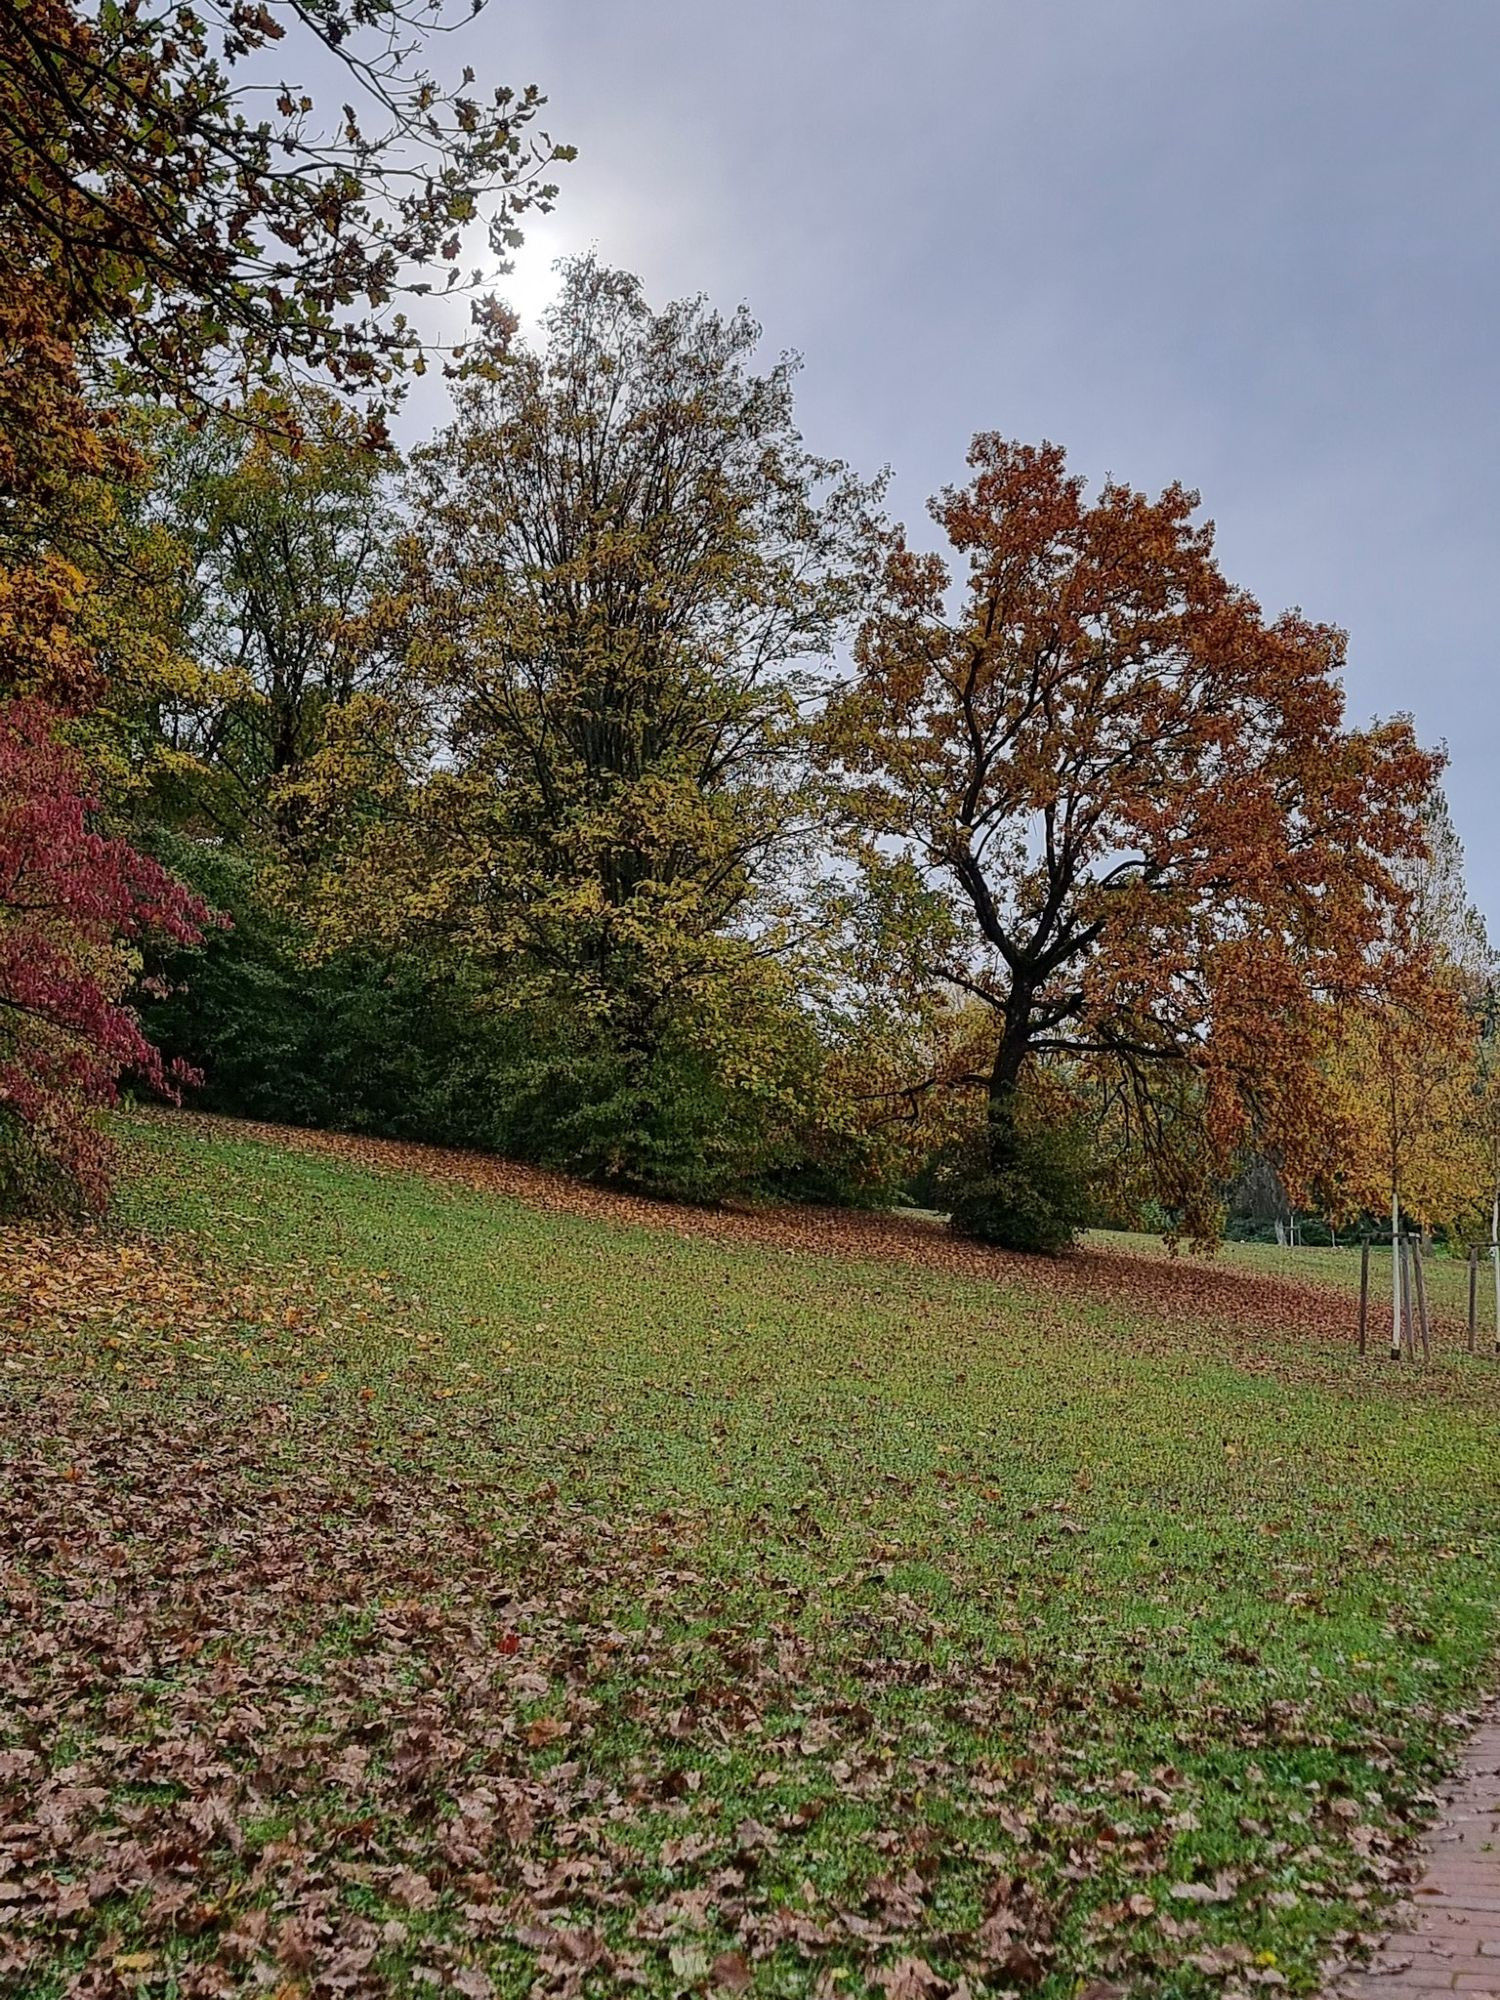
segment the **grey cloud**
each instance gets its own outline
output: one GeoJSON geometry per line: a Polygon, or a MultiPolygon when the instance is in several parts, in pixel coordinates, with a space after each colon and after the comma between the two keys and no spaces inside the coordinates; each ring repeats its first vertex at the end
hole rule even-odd
{"type": "Polygon", "coordinates": [[[804,352],[801,412],[811,441],[868,468],[893,464],[897,510],[913,521],[930,491],[960,473],[967,435],[981,426],[1065,442],[1077,469],[1153,487],[1175,477],[1201,488],[1229,573],[1273,608],[1292,603],[1351,630],[1350,711],[1415,710],[1424,737],[1451,743],[1449,789],[1477,897],[1500,921],[1500,787],[1492,779],[1496,714],[1490,586],[1500,505],[1495,214],[1500,186],[1500,9],[1487,0],[957,0],[921,5],[880,1],[499,0],[463,38],[480,73],[543,84],[555,132],[581,147],[547,240],[640,269],[654,297],[699,290],[755,309],[772,344],[804,352]]]}

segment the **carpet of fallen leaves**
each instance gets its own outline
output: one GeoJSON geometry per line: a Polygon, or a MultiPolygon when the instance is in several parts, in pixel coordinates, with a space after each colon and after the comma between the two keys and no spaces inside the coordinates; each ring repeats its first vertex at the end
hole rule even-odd
{"type": "Polygon", "coordinates": [[[0,1344],[7,1409],[0,1460],[0,1992],[18,1995],[510,1996],[785,1994],[922,2000],[1312,1991],[1324,1955],[1351,1946],[1390,1881],[1488,1658],[1496,1590],[1488,1374],[1372,1375],[1378,1408],[1347,1377],[1347,1327],[1286,1308],[1288,1288],[1135,1258],[1036,1268],[873,1217],[684,1214],[468,1157],[298,1136],[331,1159],[437,1176],[463,1198],[423,1208],[411,1182],[319,1175],[235,1129],[174,1122],[152,1138],[150,1229],[0,1233],[0,1344]],[[658,1228],[652,1247],[557,1218],[658,1228]],[[1006,1313],[975,1312],[974,1279],[1005,1285],[1006,1313]],[[1190,1393],[1177,1374],[1208,1357],[1224,1371],[1190,1393]],[[1334,1425],[1316,1466],[1300,1441],[1334,1425]]]}

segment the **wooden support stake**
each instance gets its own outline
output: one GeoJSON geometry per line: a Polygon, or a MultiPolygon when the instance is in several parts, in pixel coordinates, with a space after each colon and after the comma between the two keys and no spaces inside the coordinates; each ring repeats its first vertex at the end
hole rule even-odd
{"type": "Polygon", "coordinates": [[[1370,1238],[1366,1237],[1360,1246],[1360,1354],[1364,1354],[1370,1330],[1370,1238]]]}
{"type": "Polygon", "coordinates": [[[1361,1243],[1359,1330],[1359,1355],[1364,1356],[1367,1351],[1368,1299],[1369,1283],[1369,1240],[1367,1235],[1361,1243]]]}
{"type": "Polygon", "coordinates": [[[1476,1352],[1477,1319],[1478,1248],[1476,1244],[1471,1244],[1469,1249],[1468,1268],[1468,1311],[1467,1352],[1472,1355],[1476,1352]]]}
{"type": "MultiPolygon", "coordinates": [[[[1397,1195],[1393,1192],[1391,1206],[1392,1287],[1391,1360],[1399,1362],[1402,1356],[1404,1327],[1403,1282],[1403,1261],[1400,1248],[1399,1207],[1397,1195]]],[[[1500,1348],[1500,1326],[1497,1326],[1497,1348],[1500,1348]]]]}
{"type": "Polygon", "coordinates": [[[1430,1328],[1425,1283],[1424,1257],[1420,1238],[1413,1246],[1412,1255],[1416,1281],[1415,1285],[1423,1360],[1430,1362],[1431,1356],[1430,1328]]]}
{"type": "Polygon", "coordinates": [[[1399,1237],[1398,1260],[1401,1266],[1402,1306],[1401,1345],[1407,1359],[1414,1360],[1416,1352],[1416,1331],[1415,1286],[1409,1233],[1402,1231],[1399,1237]]]}

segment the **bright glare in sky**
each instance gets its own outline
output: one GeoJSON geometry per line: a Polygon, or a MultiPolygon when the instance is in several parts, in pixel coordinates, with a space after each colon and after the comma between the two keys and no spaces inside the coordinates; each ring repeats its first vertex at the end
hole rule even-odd
{"type": "Polygon", "coordinates": [[[573,253],[575,246],[567,240],[561,226],[550,216],[528,222],[525,243],[513,256],[513,271],[496,279],[492,290],[519,315],[523,340],[532,345],[539,343],[541,316],[557,295],[560,280],[555,265],[560,258],[573,253]]]}

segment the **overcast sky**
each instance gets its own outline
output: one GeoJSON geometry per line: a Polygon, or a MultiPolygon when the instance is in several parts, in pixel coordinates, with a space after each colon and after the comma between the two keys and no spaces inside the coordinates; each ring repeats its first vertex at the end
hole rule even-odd
{"type": "Polygon", "coordinates": [[[715,0],[495,0],[460,39],[482,80],[540,83],[554,136],[579,146],[554,217],[534,227],[506,291],[528,316],[545,300],[553,258],[585,247],[642,274],[653,302],[700,289],[726,307],[745,300],[765,326],[768,347],[801,352],[800,419],[811,444],[869,471],[891,464],[894,511],[916,527],[929,492],[962,474],[967,438],[979,428],[1065,444],[1076,470],[1154,489],[1177,477],[1201,490],[1227,573],[1274,611],[1291,604],[1350,630],[1350,718],[1406,707],[1453,755],[1447,783],[1476,898],[1500,934],[1500,735],[1494,602],[1500,503],[1497,227],[1500,198],[1500,0],[715,0]]]}

